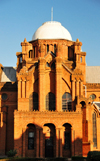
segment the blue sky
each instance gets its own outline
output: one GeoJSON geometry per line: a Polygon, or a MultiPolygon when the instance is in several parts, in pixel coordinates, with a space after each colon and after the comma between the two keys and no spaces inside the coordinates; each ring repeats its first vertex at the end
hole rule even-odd
{"type": "Polygon", "coordinates": [[[70,33],[74,42],[78,37],[81,42],[82,42],[82,51],[85,51],[87,54],[86,58],[86,62],[88,66],[100,66],[100,0],[0,0],[0,63],[4,66],[16,66],[17,58],[16,56],[16,52],[20,52],[21,48],[20,43],[23,42],[24,38],[28,39],[27,40],[27,41],[31,41],[33,35],[37,28],[41,26],[43,22],[50,21],[51,19],[51,9],[53,6],[53,20],[56,21],[61,22],[61,23],[70,33]]]}

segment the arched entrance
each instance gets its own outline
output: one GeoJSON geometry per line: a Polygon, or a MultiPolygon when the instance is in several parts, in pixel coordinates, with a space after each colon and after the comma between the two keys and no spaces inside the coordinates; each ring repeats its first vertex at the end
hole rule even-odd
{"type": "Polygon", "coordinates": [[[45,124],[43,130],[44,128],[45,138],[45,157],[54,157],[55,153],[55,142],[56,138],[55,133],[55,126],[53,124],[47,123],[49,124],[45,124]]]}
{"type": "Polygon", "coordinates": [[[71,157],[71,125],[67,123],[63,124],[64,128],[65,126],[64,133],[64,146],[63,157],[71,157]]]}

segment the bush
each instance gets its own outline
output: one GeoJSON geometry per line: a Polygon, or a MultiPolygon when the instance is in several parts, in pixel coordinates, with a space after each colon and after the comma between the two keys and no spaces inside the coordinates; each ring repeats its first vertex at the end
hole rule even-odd
{"type": "Polygon", "coordinates": [[[15,150],[11,150],[7,152],[7,156],[10,157],[14,157],[17,153],[17,151],[15,150]]]}
{"type": "Polygon", "coordinates": [[[89,151],[87,157],[87,161],[100,161],[100,151],[89,151]]]}
{"type": "Polygon", "coordinates": [[[75,161],[85,161],[83,160],[87,158],[80,156],[72,156],[72,160],[75,161]]]}

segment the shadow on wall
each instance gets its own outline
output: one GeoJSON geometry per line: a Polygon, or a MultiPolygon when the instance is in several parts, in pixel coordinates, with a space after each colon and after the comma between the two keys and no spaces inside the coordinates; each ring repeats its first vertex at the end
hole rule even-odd
{"type": "Polygon", "coordinates": [[[52,123],[48,123],[44,124],[43,129],[37,125],[32,123],[30,123],[26,126],[27,127],[22,129],[22,133],[21,137],[15,140],[14,141],[14,149],[17,149],[17,154],[18,156],[27,157],[47,158],[49,157],[53,158],[54,157],[69,157],[79,155],[77,156],[82,156],[82,139],[79,138],[75,139],[72,143],[72,137],[69,129],[67,128],[65,128],[65,130],[63,138],[62,139],[60,133],[59,129],[56,129],[54,125],[52,123]]]}
{"type": "MultiPolygon", "coordinates": [[[[77,156],[75,155],[81,156],[82,154],[82,139],[79,138],[75,139],[72,143],[72,137],[73,136],[69,136],[68,129],[64,131],[64,138],[61,139],[60,137],[60,133],[59,129],[57,130],[54,125],[50,123],[44,124],[44,125],[43,129],[37,125],[35,124],[29,123],[26,128],[22,128],[21,131],[22,133],[19,138],[14,140],[13,133],[9,134],[8,134],[10,139],[9,140],[9,148],[18,150],[17,151],[17,155],[19,156],[26,157],[35,157],[39,158],[52,157],[66,157],[77,156]]],[[[6,117],[5,113],[4,111],[2,115],[0,112],[0,118],[3,118],[3,123],[1,124],[0,131],[0,155],[5,155],[7,151],[11,150],[6,148],[7,145],[6,140],[8,136],[7,136],[6,117]]],[[[18,130],[17,133],[19,133],[18,130]]],[[[18,128],[17,131],[19,128],[18,126],[18,128]]],[[[71,133],[69,134],[71,135],[71,133]]]]}
{"type": "Polygon", "coordinates": [[[14,110],[17,109],[17,85],[16,81],[15,83],[10,82],[4,83],[4,82],[0,85],[2,85],[1,92],[1,98],[0,102],[1,100],[0,115],[0,155],[5,155],[7,151],[11,150],[9,149],[14,149],[14,110]]]}

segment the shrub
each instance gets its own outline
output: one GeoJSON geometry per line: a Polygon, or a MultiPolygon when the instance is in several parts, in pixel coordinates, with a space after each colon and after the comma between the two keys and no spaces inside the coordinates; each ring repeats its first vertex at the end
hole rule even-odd
{"type": "Polygon", "coordinates": [[[14,157],[17,153],[17,151],[15,150],[11,150],[7,152],[7,156],[10,157],[14,157]]]}
{"type": "Polygon", "coordinates": [[[75,161],[85,161],[83,160],[87,158],[80,156],[72,156],[72,160],[75,161]]]}
{"type": "Polygon", "coordinates": [[[100,161],[100,151],[89,151],[87,157],[87,161],[100,161]]]}

